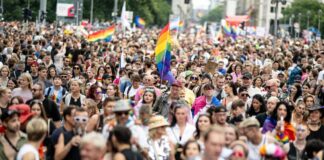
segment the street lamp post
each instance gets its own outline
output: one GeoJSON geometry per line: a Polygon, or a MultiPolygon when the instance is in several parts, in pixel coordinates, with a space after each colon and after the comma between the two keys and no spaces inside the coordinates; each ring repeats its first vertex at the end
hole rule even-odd
{"type": "MultiPolygon", "coordinates": [[[[299,30],[298,34],[302,31],[301,18],[302,14],[300,13],[299,12],[298,17],[299,30]]],[[[298,37],[299,37],[299,36],[298,35],[298,37]]]]}
{"type": "Polygon", "coordinates": [[[90,13],[90,23],[92,26],[93,20],[93,0],[91,0],[90,13]]]}
{"type": "Polygon", "coordinates": [[[320,26],[321,20],[322,10],[320,8],[318,11],[318,30],[320,33],[320,26]]]}
{"type": "Polygon", "coordinates": [[[287,1],[285,0],[271,0],[271,3],[274,4],[275,4],[275,14],[274,29],[274,33],[273,46],[275,49],[276,45],[277,38],[278,28],[278,23],[277,25],[278,17],[278,11],[279,3],[283,3],[281,4],[285,5],[287,1]]]}
{"type": "Polygon", "coordinates": [[[309,11],[307,11],[307,31],[309,28],[309,19],[311,12],[309,11]]]}
{"type": "Polygon", "coordinates": [[[291,29],[290,30],[291,34],[289,35],[293,36],[293,32],[294,22],[295,15],[293,14],[292,13],[290,20],[290,25],[291,29]]]}

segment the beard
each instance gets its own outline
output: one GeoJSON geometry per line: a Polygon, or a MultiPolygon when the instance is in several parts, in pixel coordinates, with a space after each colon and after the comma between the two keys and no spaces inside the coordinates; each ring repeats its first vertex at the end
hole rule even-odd
{"type": "Polygon", "coordinates": [[[20,125],[16,125],[18,126],[8,126],[6,127],[6,131],[7,131],[11,133],[15,133],[19,131],[20,129],[20,125]]]}

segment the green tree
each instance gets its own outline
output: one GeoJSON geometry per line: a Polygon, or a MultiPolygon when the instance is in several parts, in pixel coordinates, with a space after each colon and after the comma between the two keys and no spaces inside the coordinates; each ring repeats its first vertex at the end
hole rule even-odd
{"type": "MultiPolygon", "coordinates": [[[[161,26],[166,24],[168,20],[171,9],[170,3],[166,0],[126,0],[126,7],[128,11],[133,11],[135,17],[137,15],[144,19],[148,25],[152,24],[161,26]]],[[[27,7],[28,0],[4,0],[4,17],[5,21],[23,20],[22,9],[27,7]]],[[[94,0],[94,5],[93,16],[94,20],[96,18],[100,20],[112,20],[112,16],[111,13],[113,12],[114,0],[94,0]]],[[[47,18],[46,16],[47,21],[51,22],[55,21],[56,17],[56,6],[57,0],[47,0],[47,18]]],[[[33,12],[32,17],[34,22],[38,15],[39,5],[39,0],[30,0],[30,8],[33,12]]],[[[91,0],[84,0],[83,19],[90,19],[90,8],[91,0]]],[[[123,3],[123,0],[118,0],[118,13],[120,16],[123,3]]]]}
{"type": "Polygon", "coordinates": [[[209,21],[216,22],[220,22],[221,20],[224,16],[224,5],[220,5],[216,7],[209,12],[206,16],[202,17],[201,22],[209,21]]]}
{"type": "MultiPolygon", "coordinates": [[[[293,17],[294,14],[293,22],[299,22],[299,18],[301,23],[300,25],[302,30],[307,28],[308,15],[307,14],[309,11],[309,27],[313,27],[318,28],[318,26],[319,18],[322,17],[320,21],[324,21],[323,14],[324,16],[324,4],[319,2],[318,0],[297,0],[293,1],[289,7],[288,7],[283,11],[284,19],[288,19],[292,17],[293,17]],[[322,15],[319,14],[319,10],[321,10],[323,11],[322,15]]],[[[321,22],[320,32],[321,31],[323,34],[324,28],[323,23],[321,22]]]]}

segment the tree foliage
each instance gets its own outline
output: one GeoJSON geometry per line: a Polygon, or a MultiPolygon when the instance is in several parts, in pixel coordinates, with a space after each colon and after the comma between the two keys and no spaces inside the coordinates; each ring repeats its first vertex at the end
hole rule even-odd
{"type": "Polygon", "coordinates": [[[209,12],[206,16],[202,17],[201,21],[203,22],[206,21],[216,22],[220,22],[221,20],[224,16],[224,5],[220,5],[216,7],[209,12]]]}
{"type": "MultiPolygon", "coordinates": [[[[133,11],[135,17],[137,15],[141,17],[145,20],[147,24],[165,25],[167,22],[171,11],[171,7],[169,1],[165,0],[126,0],[126,7],[128,11],[133,11]]],[[[22,13],[22,9],[27,7],[28,0],[4,0],[4,21],[22,20],[23,18],[22,13]]],[[[93,18],[102,21],[112,20],[112,15],[114,4],[114,0],[93,0],[94,2],[93,18]]],[[[51,22],[55,21],[56,17],[56,0],[47,0],[47,21],[51,22]]],[[[33,12],[33,22],[38,15],[39,6],[40,0],[30,0],[30,8],[33,12]]],[[[84,2],[83,15],[83,19],[90,19],[90,8],[91,0],[83,0],[84,2]]],[[[123,0],[118,0],[118,13],[120,16],[123,3],[123,0]]]]}
{"type": "Polygon", "coordinates": [[[309,26],[312,27],[318,28],[318,26],[319,18],[322,17],[321,20],[321,31],[324,31],[324,27],[322,22],[324,21],[324,4],[319,2],[318,0],[295,0],[295,1],[291,3],[291,5],[284,10],[283,13],[285,19],[288,19],[293,17],[294,14],[293,22],[299,22],[299,16],[297,15],[301,15],[300,18],[300,25],[302,30],[307,28],[307,12],[309,12],[309,26]],[[320,16],[319,11],[320,10],[322,10],[322,14],[320,16]]]}

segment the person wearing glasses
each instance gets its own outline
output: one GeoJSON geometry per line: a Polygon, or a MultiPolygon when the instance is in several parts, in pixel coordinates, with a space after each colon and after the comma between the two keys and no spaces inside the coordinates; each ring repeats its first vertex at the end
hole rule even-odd
{"type": "Polygon", "coordinates": [[[60,116],[59,109],[56,103],[50,99],[46,98],[45,99],[44,92],[44,87],[42,83],[37,83],[33,85],[32,89],[33,95],[33,99],[30,100],[26,102],[26,103],[30,105],[34,100],[38,100],[38,101],[42,102],[43,105],[45,110],[46,116],[54,122],[56,127],[59,127],[61,123],[60,122],[61,118],[60,116]]]}
{"type": "MultiPolygon", "coordinates": [[[[141,127],[135,124],[133,119],[130,116],[130,112],[132,108],[131,109],[130,104],[128,100],[118,100],[115,105],[113,111],[116,117],[116,125],[124,126],[129,128],[130,129],[132,133],[132,137],[135,141],[136,146],[139,150],[148,148],[147,141],[147,135],[141,127]]],[[[103,132],[106,132],[106,135],[109,135],[109,125],[105,125],[103,129],[103,132]]]]}
{"type": "Polygon", "coordinates": [[[75,78],[79,78],[79,77],[83,71],[83,69],[81,65],[79,64],[75,64],[73,67],[72,74],[74,79],[75,78]]]}
{"type": "Polygon", "coordinates": [[[55,148],[54,155],[50,157],[54,157],[58,159],[70,160],[71,159],[81,159],[80,156],[80,152],[79,145],[80,147],[81,138],[85,132],[85,127],[88,121],[88,113],[84,108],[76,107],[69,106],[64,109],[63,114],[64,122],[64,126],[61,127],[56,129],[53,133],[51,137],[55,148]]]}

